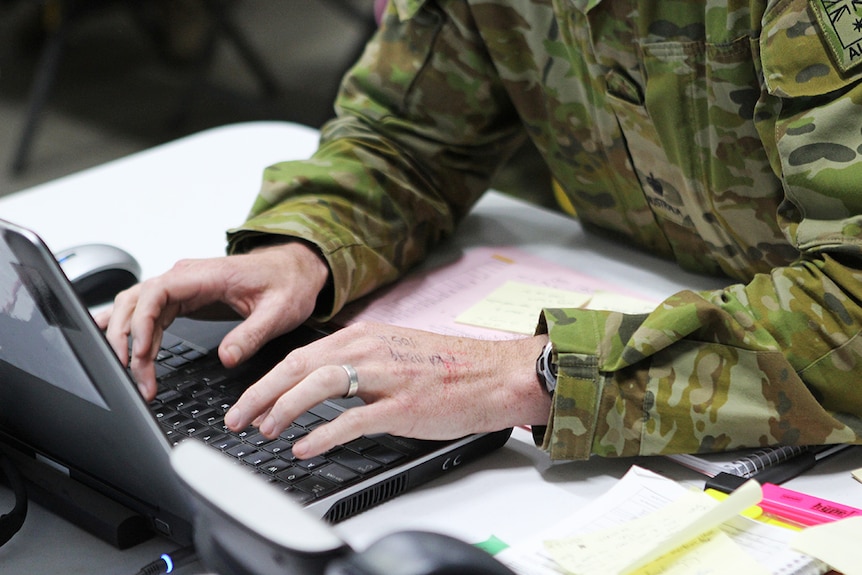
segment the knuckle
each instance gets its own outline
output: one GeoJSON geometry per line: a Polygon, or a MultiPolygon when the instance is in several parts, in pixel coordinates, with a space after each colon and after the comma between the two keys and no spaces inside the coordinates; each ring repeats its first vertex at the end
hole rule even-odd
{"type": "Polygon", "coordinates": [[[183,258],[176,261],[171,268],[171,271],[176,272],[183,272],[189,270],[194,264],[196,260],[188,258],[183,258]]]}

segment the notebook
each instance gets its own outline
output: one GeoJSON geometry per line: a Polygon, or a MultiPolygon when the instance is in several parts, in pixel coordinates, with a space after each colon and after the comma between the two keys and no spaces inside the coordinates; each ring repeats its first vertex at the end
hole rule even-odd
{"type": "Polygon", "coordinates": [[[140,525],[184,543],[192,539],[192,508],[168,461],[172,447],[180,441],[201,441],[274,484],[317,516],[334,523],[394,497],[504,445],[512,429],[444,442],[415,440],[385,435],[360,438],[313,460],[297,461],[290,456],[290,442],[349,408],[357,400],[327,401],[309,411],[276,440],[268,441],[252,428],[230,435],[220,423],[220,417],[239,393],[294,347],[322,336],[322,332],[303,327],[274,341],[246,365],[229,371],[215,360],[215,348],[232,323],[176,320],[165,337],[160,391],[156,402],[146,403],[77,296],[47,246],[34,232],[0,219],[0,448],[12,453],[50,507],[122,548],[136,542],[140,525]]]}

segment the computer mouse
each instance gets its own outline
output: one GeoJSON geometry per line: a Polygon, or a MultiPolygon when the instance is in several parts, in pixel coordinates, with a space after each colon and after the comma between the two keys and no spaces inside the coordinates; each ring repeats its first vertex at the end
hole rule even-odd
{"type": "Polygon", "coordinates": [[[139,281],[141,270],[140,264],[131,254],[118,247],[105,244],[86,244],[69,248],[54,254],[57,261],[85,306],[90,307],[111,301],[121,291],[133,285],[139,281]]]}

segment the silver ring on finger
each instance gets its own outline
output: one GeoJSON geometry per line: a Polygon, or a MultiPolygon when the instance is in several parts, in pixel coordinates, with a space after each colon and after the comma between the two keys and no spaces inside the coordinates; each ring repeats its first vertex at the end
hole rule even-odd
{"type": "Polygon", "coordinates": [[[345,399],[354,397],[357,394],[359,386],[358,375],[354,367],[348,364],[345,364],[341,366],[347,374],[348,378],[348,387],[346,393],[341,397],[345,399]]]}

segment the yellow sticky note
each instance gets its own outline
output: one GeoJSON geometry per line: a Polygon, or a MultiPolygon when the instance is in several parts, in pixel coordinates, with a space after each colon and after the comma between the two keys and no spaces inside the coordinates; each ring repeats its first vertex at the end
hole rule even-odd
{"type": "Polygon", "coordinates": [[[504,331],[529,335],[534,332],[540,312],[544,307],[562,307],[571,308],[582,307],[591,299],[589,294],[575,292],[514,281],[507,281],[493,292],[458,316],[455,320],[459,323],[504,331]]]}
{"type": "Polygon", "coordinates": [[[837,521],[809,527],[797,533],[792,541],[792,547],[799,552],[816,557],[844,575],[862,575],[862,548],[858,545],[862,538],[862,516],[858,517],[851,517],[837,521]]]}
{"type": "Polygon", "coordinates": [[[656,306],[655,302],[648,301],[637,297],[622,295],[617,293],[602,291],[598,291],[593,293],[588,303],[585,305],[588,309],[617,311],[627,313],[648,313],[654,310],[656,306]]]}
{"type": "Polygon", "coordinates": [[[733,574],[741,572],[763,574],[768,572],[730,540],[726,534],[716,531],[717,526],[760,500],[762,493],[758,484],[749,481],[719,504],[702,492],[690,491],[670,504],[652,513],[614,527],[587,534],[544,542],[549,554],[566,572],[582,575],[605,575],[675,573],[733,574]],[[715,557],[724,557],[716,562],[715,557]]]}

